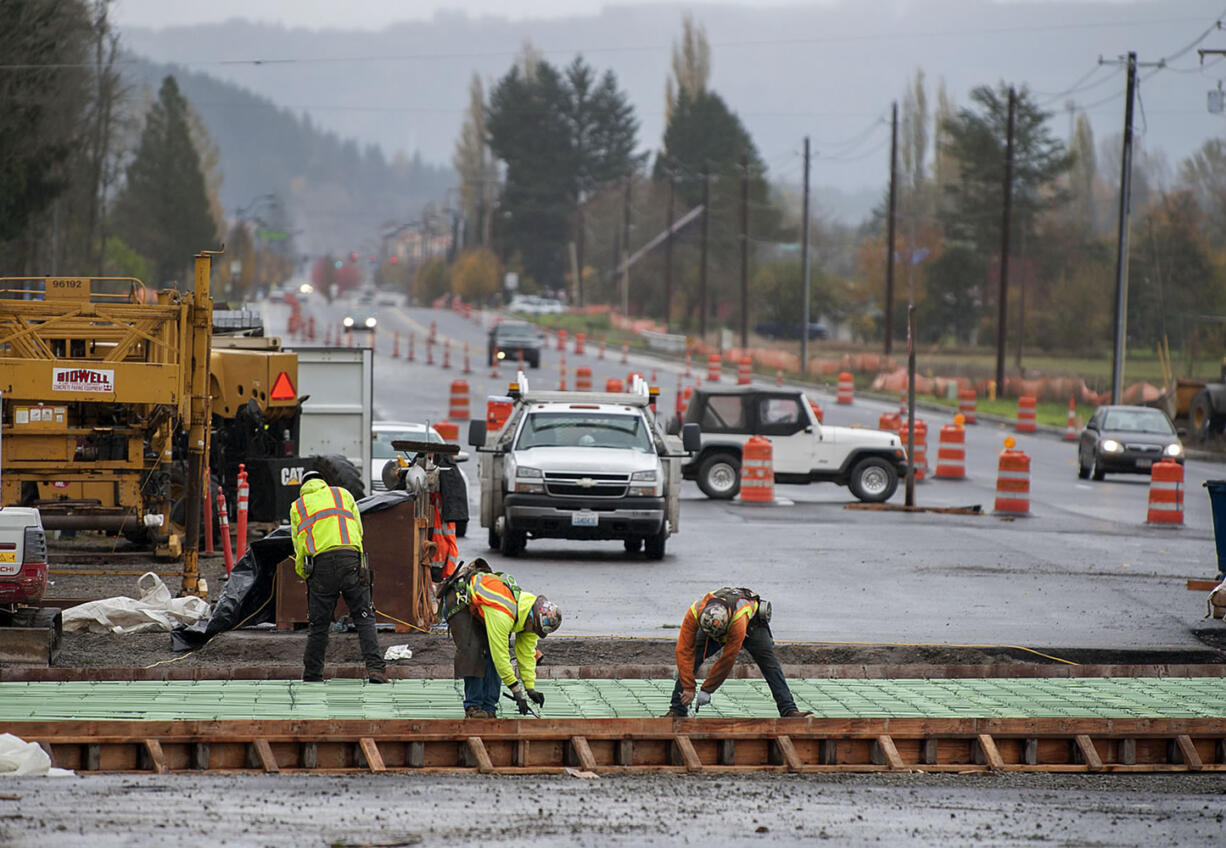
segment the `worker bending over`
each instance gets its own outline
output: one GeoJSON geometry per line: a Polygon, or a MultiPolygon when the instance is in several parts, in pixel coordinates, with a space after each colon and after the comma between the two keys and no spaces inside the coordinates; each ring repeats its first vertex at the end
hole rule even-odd
{"type": "Polygon", "coordinates": [[[536,691],[536,648],[539,639],[557,630],[562,616],[558,607],[546,598],[521,590],[510,575],[490,572],[488,564],[480,557],[462,567],[439,587],[445,617],[456,646],[456,674],[464,679],[465,718],[493,718],[496,714],[501,684],[507,684],[522,716],[532,712],[529,701],[542,708],[545,695],[536,691]],[[515,635],[515,655],[521,680],[517,678],[511,663],[510,636],[515,635]]]}
{"type": "Polygon", "coordinates": [[[295,570],[307,583],[309,628],[304,657],[303,681],[322,682],[330,626],[339,596],[343,596],[357,630],[368,681],[372,683],[387,683],[385,664],[379,649],[370,590],[370,572],[365,559],[361,518],[352,494],[342,487],[329,486],[318,471],[308,471],[303,476],[299,497],[290,508],[290,522],[295,554],[295,570]]]}
{"type": "Polygon", "coordinates": [[[690,704],[700,707],[709,703],[712,695],[727,678],[742,647],[751,654],[767,682],[781,717],[805,717],[813,714],[798,710],[775,653],[770,627],[771,605],[748,589],[725,587],[708,593],[688,609],[683,619],[675,651],[678,678],[673,691],[668,717],[687,717],[690,704]],[[721,655],[711,668],[700,691],[695,692],[697,671],[706,659],[722,651],[721,655]]]}

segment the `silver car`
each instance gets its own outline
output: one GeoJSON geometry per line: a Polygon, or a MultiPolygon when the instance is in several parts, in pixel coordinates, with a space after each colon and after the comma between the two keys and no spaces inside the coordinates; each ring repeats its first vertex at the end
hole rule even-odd
{"type": "MultiPolygon", "coordinates": [[[[394,448],[392,442],[403,440],[442,444],[446,442],[434,427],[428,427],[424,423],[392,421],[376,421],[372,426],[371,474],[372,488],[374,492],[387,491],[386,485],[382,482],[382,470],[387,461],[403,453],[394,448]]],[[[471,505],[470,484],[462,469],[457,469],[463,482],[465,501],[471,505]]],[[[462,537],[466,535],[468,521],[456,522],[456,535],[462,537]]],[[[464,450],[455,456],[457,463],[467,462],[469,454],[464,450]]],[[[411,461],[414,457],[414,453],[403,454],[411,461]]]]}

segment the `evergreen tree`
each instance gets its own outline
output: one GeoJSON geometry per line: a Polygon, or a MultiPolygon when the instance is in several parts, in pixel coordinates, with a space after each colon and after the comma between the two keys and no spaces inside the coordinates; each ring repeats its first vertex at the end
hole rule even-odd
{"type": "Polygon", "coordinates": [[[114,228],[126,243],[152,263],[156,286],[178,280],[185,289],[192,258],[198,251],[217,247],[217,231],[212,215],[199,153],[193,143],[187,102],[183,97],[173,76],[167,76],[162,84],[157,102],[150,108],[135,156],[127,170],[125,183],[114,206],[114,228]]]}

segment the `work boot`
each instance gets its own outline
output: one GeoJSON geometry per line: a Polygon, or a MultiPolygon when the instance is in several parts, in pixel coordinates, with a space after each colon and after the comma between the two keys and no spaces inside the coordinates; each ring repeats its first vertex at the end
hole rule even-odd
{"type": "Polygon", "coordinates": [[[670,710],[661,717],[668,718],[683,718],[688,717],[688,709],[677,710],[670,708],[670,710]]]}
{"type": "Polygon", "coordinates": [[[781,718],[801,718],[812,717],[814,714],[810,711],[804,711],[794,708],[782,714],[781,718]]]}
{"type": "Polygon", "coordinates": [[[389,679],[383,670],[368,670],[367,675],[367,681],[374,684],[385,684],[389,683],[389,679]]]}
{"type": "Polygon", "coordinates": [[[302,678],[302,682],[313,683],[320,683],[324,682],[324,678],[321,676],[309,676],[304,674],[302,678]]]}
{"type": "Polygon", "coordinates": [[[494,718],[495,714],[476,706],[471,706],[466,708],[465,713],[465,718],[471,718],[485,719],[494,718]]]}

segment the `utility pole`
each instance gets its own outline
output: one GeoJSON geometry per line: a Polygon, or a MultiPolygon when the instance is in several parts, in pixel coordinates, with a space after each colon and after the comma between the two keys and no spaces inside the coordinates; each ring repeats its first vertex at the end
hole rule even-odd
{"type": "Polygon", "coordinates": [[[622,309],[623,315],[629,316],[629,297],[630,275],[629,257],[630,251],[631,209],[633,172],[627,174],[624,196],[624,231],[622,260],[624,267],[623,276],[622,309]]]}
{"type": "Polygon", "coordinates": [[[701,174],[702,175],[703,221],[701,236],[700,277],[700,337],[705,344],[707,331],[708,295],[708,257],[710,218],[709,192],[710,182],[709,164],[704,163],[701,174]]]}
{"type": "Polygon", "coordinates": [[[671,161],[666,160],[665,171],[668,181],[667,230],[667,236],[665,244],[665,289],[664,322],[667,331],[670,327],[672,291],[672,260],[675,184],[674,170],[671,161]]]}
{"type": "Polygon", "coordinates": [[[810,298],[810,262],[809,249],[810,227],[809,178],[810,174],[810,141],[808,135],[804,138],[803,153],[802,245],[802,287],[801,346],[801,373],[807,376],[808,366],[808,329],[810,298]]]}
{"type": "Polygon", "coordinates": [[[749,161],[747,151],[741,154],[742,179],[741,192],[741,265],[740,269],[741,295],[741,348],[748,349],[749,308],[748,285],[749,231],[749,161]]]}
{"type": "Polygon", "coordinates": [[[887,219],[887,255],[885,305],[885,334],[884,353],[887,357],[891,355],[894,332],[894,287],[896,216],[897,132],[898,111],[896,100],[892,104],[888,214],[887,219]]]}
{"type": "Polygon", "coordinates": [[[1127,312],[1129,215],[1130,207],[1133,136],[1133,118],[1137,65],[1136,52],[1130,51],[1127,55],[1127,75],[1124,132],[1121,162],[1120,194],[1118,223],[1116,285],[1111,403],[1121,403],[1126,336],[1127,312]]]}
{"type": "Polygon", "coordinates": [[[915,468],[914,464],[915,434],[915,395],[916,357],[914,345],[914,319],[915,307],[914,303],[909,303],[907,313],[907,355],[908,359],[907,370],[908,378],[907,403],[908,409],[907,432],[907,470],[905,484],[905,506],[911,507],[915,506],[915,468]]]}
{"type": "Polygon", "coordinates": [[[1010,86],[1009,92],[1004,177],[1004,185],[999,288],[996,371],[996,388],[998,393],[1003,391],[1004,379],[1005,345],[1007,325],[1008,265],[1010,245],[1015,117],[1016,109],[1016,95],[1014,87],[1010,86]]]}

